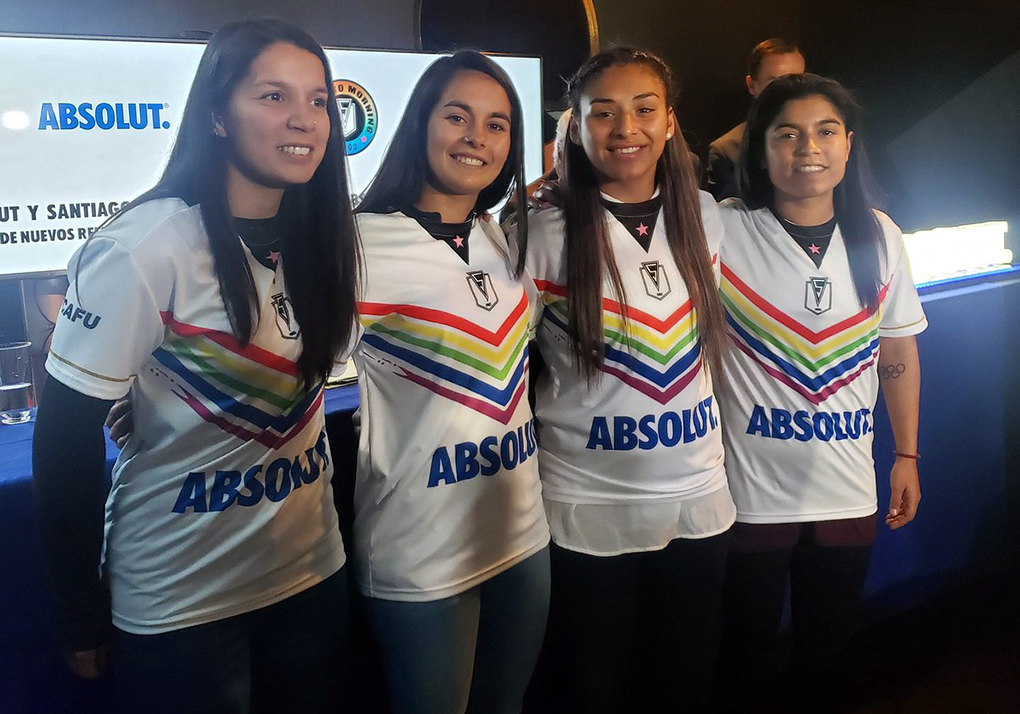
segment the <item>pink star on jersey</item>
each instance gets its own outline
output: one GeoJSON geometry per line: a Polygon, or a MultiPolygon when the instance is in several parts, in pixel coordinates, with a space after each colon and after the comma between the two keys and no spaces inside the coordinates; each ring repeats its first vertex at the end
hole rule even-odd
{"type": "Polygon", "coordinates": [[[648,226],[642,222],[637,226],[636,231],[639,236],[646,236],[648,233],[648,226]]]}
{"type": "Polygon", "coordinates": [[[274,263],[278,263],[280,258],[280,253],[277,251],[270,251],[268,255],[268,260],[274,263]]]}
{"type": "Polygon", "coordinates": [[[809,247],[810,252],[813,254],[820,254],[821,249],[820,248],[820,247],[812,243],[809,247]]]}
{"type": "Polygon", "coordinates": [[[463,247],[464,240],[461,236],[456,236],[453,241],[455,245],[458,249],[463,247]]]}

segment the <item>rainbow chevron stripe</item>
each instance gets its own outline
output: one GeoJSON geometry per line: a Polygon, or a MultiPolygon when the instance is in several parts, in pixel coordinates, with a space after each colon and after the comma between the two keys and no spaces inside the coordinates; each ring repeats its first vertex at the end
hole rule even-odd
{"type": "MultiPolygon", "coordinates": [[[[736,347],[774,378],[816,405],[855,380],[877,361],[879,344],[878,333],[881,311],[864,309],[852,316],[817,332],[810,329],[760,296],[723,263],[721,293],[726,311],[729,334],[736,347]]],[[[880,305],[886,296],[887,288],[883,287],[879,296],[880,305]]]]}
{"type": "MultiPolygon", "coordinates": [[[[664,320],[629,306],[624,309],[618,302],[603,297],[603,325],[605,341],[605,360],[602,370],[661,404],[666,404],[691,383],[701,370],[701,349],[694,311],[689,299],[664,320]]],[[[568,332],[567,288],[548,281],[535,280],[546,308],[543,317],[566,336],[568,332]]]]}
{"type": "Polygon", "coordinates": [[[509,422],[527,388],[529,307],[526,295],[521,291],[520,300],[496,331],[487,330],[458,315],[417,305],[359,302],[360,319],[365,331],[362,342],[396,361],[398,375],[440,396],[463,405],[505,425],[509,422]]]}
{"type": "Polygon", "coordinates": [[[308,391],[302,390],[296,363],[252,344],[242,345],[232,334],[194,326],[176,320],[171,312],[160,312],[168,337],[152,355],[160,364],[175,375],[173,393],[191,407],[202,419],[243,440],[253,440],[271,449],[278,449],[300,433],[322,403],[322,384],[308,391]]]}

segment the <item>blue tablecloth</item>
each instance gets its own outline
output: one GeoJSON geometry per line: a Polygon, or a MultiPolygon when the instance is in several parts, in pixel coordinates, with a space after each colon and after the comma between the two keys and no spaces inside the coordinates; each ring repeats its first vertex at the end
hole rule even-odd
{"type": "MultiPolygon", "coordinates": [[[[1005,569],[1015,548],[1011,526],[1010,501],[1020,490],[1020,450],[1014,444],[1020,429],[1020,281],[1015,273],[987,279],[961,282],[950,288],[922,289],[922,301],[930,326],[918,338],[922,378],[919,444],[922,499],[917,519],[907,527],[892,533],[880,522],[866,586],[870,616],[878,618],[922,603],[960,580],[1005,569]]],[[[882,399],[877,407],[874,452],[878,477],[880,514],[887,510],[889,497],[888,473],[893,461],[893,439],[882,399]]]]}

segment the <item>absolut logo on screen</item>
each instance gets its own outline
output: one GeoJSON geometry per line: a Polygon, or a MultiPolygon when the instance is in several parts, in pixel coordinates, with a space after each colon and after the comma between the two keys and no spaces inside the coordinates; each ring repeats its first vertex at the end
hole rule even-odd
{"type": "Polygon", "coordinates": [[[126,102],[113,103],[109,102],[94,103],[84,102],[79,104],[67,103],[42,103],[38,130],[147,130],[167,130],[172,124],[161,115],[170,106],[166,103],[126,102]]]}

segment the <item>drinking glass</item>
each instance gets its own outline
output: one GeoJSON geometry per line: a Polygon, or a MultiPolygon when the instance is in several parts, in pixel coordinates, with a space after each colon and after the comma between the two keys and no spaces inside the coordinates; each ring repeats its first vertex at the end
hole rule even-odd
{"type": "Polygon", "coordinates": [[[0,424],[19,424],[29,420],[33,403],[31,366],[29,350],[31,343],[26,342],[0,343],[0,424]]]}

